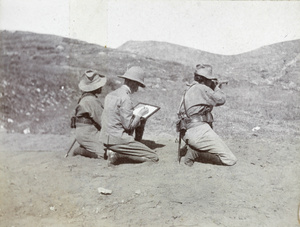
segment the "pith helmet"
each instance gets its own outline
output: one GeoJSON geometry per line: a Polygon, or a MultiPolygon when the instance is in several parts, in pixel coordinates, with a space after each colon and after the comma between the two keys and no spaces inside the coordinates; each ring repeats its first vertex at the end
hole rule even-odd
{"type": "Polygon", "coordinates": [[[197,66],[196,64],[196,69],[194,73],[195,75],[199,75],[204,77],[208,79],[217,79],[215,75],[214,77],[212,74],[212,67],[211,65],[203,64],[198,64],[197,66]]]}
{"type": "Polygon", "coordinates": [[[81,91],[88,92],[93,91],[99,88],[104,86],[106,84],[107,78],[103,75],[97,72],[92,70],[88,70],[83,74],[78,86],[81,91]]]}
{"type": "Polygon", "coordinates": [[[137,66],[134,66],[132,67],[128,70],[126,71],[124,75],[118,77],[122,78],[127,79],[138,82],[139,83],[141,87],[145,87],[146,86],[144,82],[144,80],[145,74],[143,69],[137,66]]]}

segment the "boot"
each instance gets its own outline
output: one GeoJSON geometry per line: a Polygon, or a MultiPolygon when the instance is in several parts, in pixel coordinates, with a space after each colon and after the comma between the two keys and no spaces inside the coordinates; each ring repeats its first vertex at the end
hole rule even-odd
{"type": "Polygon", "coordinates": [[[217,165],[223,165],[222,161],[221,160],[217,155],[207,152],[198,152],[198,158],[197,156],[196,161],[204,163],[212,164],[217,165]]]}
{"type": "Polygon", "coordinates": [[[106,151],[108,163],[108,166],[115,165],[117,164],[118,156],[119,155],[115,152],[111,150],[107,149],[106,151]]]}
{"type": "Polygon", "coordinates": [[[189,147],[186,148],[187,150],[185,155],[184,164],[190,167],[193,166],[194,162],[194,160],[195,160],[193,156],[195,155],[192,153],[196,152],[194,151],[189,147]]]}
{"type": "Polygon", "coordinates": [[[92,152],[91,152],[80,146],[81,147],[76,148],[73,152],[73,156],[79,155],[90,158],[98,158],[98,155],[96,153],[92,152]]]}
{"type": "Polygon", "coordinates": [[[115,165],[122,163],[129,162],[137,163],[141,163],[149,161],[151,161],[151,160],[145,157],[141,157],[128,155],[120,154],[111,150],[107,149],[108,165],[108,166],[115,165]]]}
{"type": "Polygon", "coordinates": [[[126,158],[131,161],[135,163],[139,163],[148,162],[149,161],[150,163],[151,160],[145,157],[130,156],[130,157],[127,156],[126,158]]]}

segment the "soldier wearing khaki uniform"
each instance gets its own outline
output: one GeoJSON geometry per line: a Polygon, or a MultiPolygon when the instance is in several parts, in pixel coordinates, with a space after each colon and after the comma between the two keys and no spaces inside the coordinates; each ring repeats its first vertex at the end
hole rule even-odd
{"type": "Polygon", "coordinates": [[[101,117],[103,110],[103,106],[101,101],[98,96],[101,94],[102,88],[106,83],[107,80],[105,76],[98,73],[98,72],[91,70],[87,70],[83,75],[79,83],[79,87],[82,92],[82,96],[79,100],[75,110],[76,132],[76,141],[81,145],[73,151],[73,155],[80,155],[91,158],[104,158],[104,149],[103,145],[100,141],[99,137],[101,128],[101,117]]]}
{"type": "Polygon", "coordinates": [[[151,149],[139,141],[142,139],[143,130],[145,125],[145,120],[141,117],[149,111],[146,109],[141,109],[137,115],[133,114],[134,107],[130,95],[135,92],[137,92],[139,87],[145,87],[144,80],[144,71],[139,67],[131,67],[124,75],[119,77],[126,79],[121,87],[107,95],[104,102],[104,109],[101,120],[102,128],[100,135],[101,140],[107,148],[107,152],[109,164],[116,164],[121,160],[127,160],[135,162],[144,162],[149,161],[156,162],[158,161],[158,157],[154,150],[151,149]],[[135,130],[135,137],[132,135],[135,130]]]}
{"type": "Polygon", "coordinates": [[[209,65],[202,65],[200,64],[196,66],[196,70],[194,74],[194,82],[188,86],[182,100],[179,110],[178,115],[183,118],[186,125],[186,131],[183,138],[187,145],[181,151],[181,155],[185,157],[185,164],[189,166],[193,165],[195,161],[199,161],[199,162],[230,166],[235,164],[237,160],[236,158],[228,147],[217,134],[213,131],[212,127],[213,117],[211,113],[214,107],[223,105],[226,100],[224,92],[221,89],[221,84],[216,85],[217,78],[212,73],[212,67],[209,65]]]}

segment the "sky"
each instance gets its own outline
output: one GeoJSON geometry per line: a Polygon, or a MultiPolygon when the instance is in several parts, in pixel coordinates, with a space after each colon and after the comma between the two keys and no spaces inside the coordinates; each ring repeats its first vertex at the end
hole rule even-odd
{"type": "Polygon", "coordinates": [[[253,50],[263,46],[285,41],[300,39],[300,1],[209,1],[187,0],[57,0],[0,0],[0,30],[17,30],[56,35],[73,38],[113,48],[117,48],[129,40],[140,41],[147,41],[151,40],[167,42],[197,49],[213,53],[228,55],[237,54],[253,50]]]}

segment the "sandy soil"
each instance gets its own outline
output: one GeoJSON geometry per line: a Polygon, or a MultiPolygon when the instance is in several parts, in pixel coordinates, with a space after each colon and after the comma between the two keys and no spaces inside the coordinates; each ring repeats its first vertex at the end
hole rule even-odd
{"type": "Polygon", "coordinates": [[[299,226],[297,214],[300,199],[299,164],[299,140],[289,138],[275,139],[251,135],[247,138],[229,138],[225,140],[238,158],[238,163],[232,167],[228,167],[197,163],[192,168],[176,161],[177,149],[176,136],[167,134],[145,135],[145,140],[150,147],[155,148],[160,158],[159,164],[124,164],[108,168],[106,161],[79,157],[64,157],[72,141],[72,135],[37,135],[11,134],[1,133],[0,166],[1,187],[0,198],[0,226],[137,226],[289,226],[299,226]],[[112,194],[104,195],[97,192],[99,187],[112,190],[112,194]]]}

